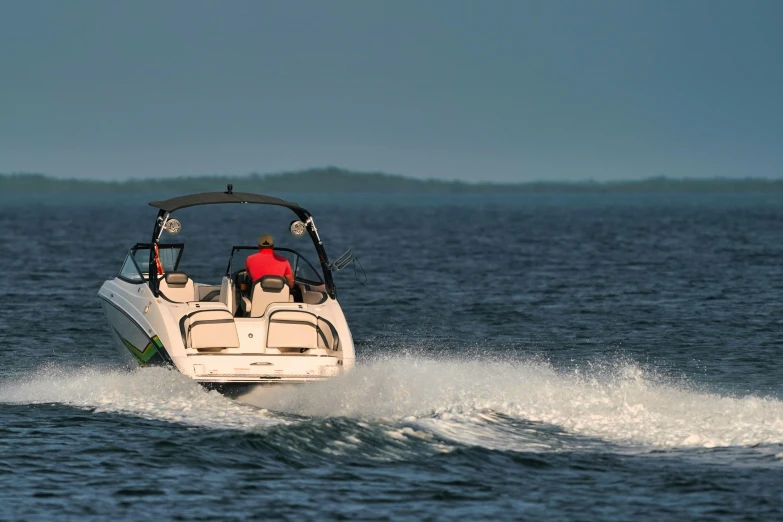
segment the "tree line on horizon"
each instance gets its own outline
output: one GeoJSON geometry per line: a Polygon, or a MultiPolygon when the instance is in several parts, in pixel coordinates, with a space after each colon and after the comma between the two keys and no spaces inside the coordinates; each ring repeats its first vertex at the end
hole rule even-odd
{"type": "Polygon", "coordinates": [[[213,176],[117,180],[60,179],[40,174],[20,173],[0,174],[0,192],[200,192],[223,191],[228,183],[234,184],[236,191],[253,192],[290,192],[349,193],[353,192],[374,193],[438,193],[449,194],[536,192],[677,192],[699,191],[724,192],[783,191],[783,179],[738,178],[685,179],[658,177],[639,180],[597,181],[568,181],[548,182],[542,181],[510,183],[453,181],[433,179],[418,179],[378,172],[358,172],[331,167],[327,168],[261,175],[256,173],[243,176],[213,176]]]}

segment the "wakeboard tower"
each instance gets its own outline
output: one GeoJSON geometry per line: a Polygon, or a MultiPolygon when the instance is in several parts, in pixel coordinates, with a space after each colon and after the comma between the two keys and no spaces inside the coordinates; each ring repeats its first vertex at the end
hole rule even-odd
{"type": "Polygon", "coordinates": [[[312,215],[296,203],[264,195],[236,192],[229,184],[226,191],[188,195],[149,203],[158,210],[150,243],[136,243],[130,248],[118,274],[103,284],[98,293],[116,346],[130,363],[142,366],[168,366],[205,386],[232,396],[238,396],[258,386],[276,384],[296,384],[320,381],[338,376],[354,367],[355,355],[351,333],[337,298],[333,273],[356,260],[350,250],[330,264],[312,215]],[[233,246],[228,256],[228,267],[219,282],[194,281],[181,265],[185,244],[160,241],[163,234],[176,235],[182,224],[171,214],[188,207],[219,204],[245,204],[274,205],[290,209],[297,217],[288,227],[293,236],[310,236],[319,261],[314,265],[296,250],[276,247],[275,252],[289,260],[296,284],[292,290],[281,277],[266,276],[255,282],[250,280],[245,269],[246,256],[258,250],[256,246],[233,246]]]}

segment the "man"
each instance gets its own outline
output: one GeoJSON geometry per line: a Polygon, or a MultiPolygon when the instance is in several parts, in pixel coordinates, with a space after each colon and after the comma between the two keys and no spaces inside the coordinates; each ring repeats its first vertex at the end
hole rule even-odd
{"type": "Polygon", "coordinates": [[[274,252],[274,238],[269,234],[263,234],[258,241],[259,252],[247,258],[246,267],[249,275],[254,283],[265,276],[271,275],[284,277],[289,287],[294,289],[294,276],[289,261],[283,257],[274,252]]]}

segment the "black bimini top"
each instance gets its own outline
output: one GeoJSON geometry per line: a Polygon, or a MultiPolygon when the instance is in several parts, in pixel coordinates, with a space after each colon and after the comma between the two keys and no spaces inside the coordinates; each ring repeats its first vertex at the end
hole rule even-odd
{"type": "Polygon", "coordinates": [[[210,192],[176,197],[167,200],[150,202],[149,205],[158,208],[167,212],[172,212],[179,209],[201,205],[213,204],[236,203],[242,204],[244,203],[274,205],[286,207],[299,214],[310,215],[307,211],[295,203],[286,201],[278,198],[257,194],[238,192],[210,192]]]}

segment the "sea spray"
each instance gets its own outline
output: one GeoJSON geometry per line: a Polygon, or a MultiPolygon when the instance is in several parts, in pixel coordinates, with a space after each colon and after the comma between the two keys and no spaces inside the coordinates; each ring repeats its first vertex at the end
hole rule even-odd
{"type": "Polygon", "coordinates": [[[0,385],[0,403],[57,403],[104,412],[114,412],[214,429],[263,430],[278,424],[293,425],[337,417],[353,421],[352,425],[381,426],[394,437],[407,437],[406,433],[429,433],[441,441],[493,449],[524,450],[573,449],[598,442],[646,448],[671,448],[747,446],[783,443],[783,401],[755,396],[731,397],[692,389],[687,382],[671,382],[628,360],[559,372],[542,361],[437,358],[406,355],[373,359],[342,376],[328,381],[295,387],[260,388],[237,402],[205,389],[175,371],[157,368],[122,371],[110,368],[67,369],[50,366],[0,385]]]}
{"type": "Polygon", "coordinates": [[[613,364],[592,365],[588,370],[556,371],[548,364],[538,361],[490,361],[402,356],[381,358],[360,366],[342,378],[289,390],[262,390],[245,398],[248,402],[273,410],[308,416],[395,420],[418,423],[423,427],[461,443],[486,446],[487,437],[492,438],[491,448],[515,447],[514,435],[504,432],[507,442],[479,434],[476,427],[495,428],[487,421],[497,414],[514,420],[545,424],[571,434],[600,439],[609,442],[661,448],[743,446],[783,443],[783,401],[755,396],[731,397],[696,390],[685,382],[668,381],[632,362],[623,360],[613,364]]]}
{"type": "Polygon", "coordinates": [[[48,365],[31,374],[0,383],[0,402],[22,404],[58,403],[103,412],[115,412],[135,415],[146,418],[181,423],[209,428],[249,429],[281,422],[260,409],[231,400],[213,391],[206,390],[193,381],[177,372],[163,368],[147,368],[130,371],[105,367],[65,368],[48,365]]]}

